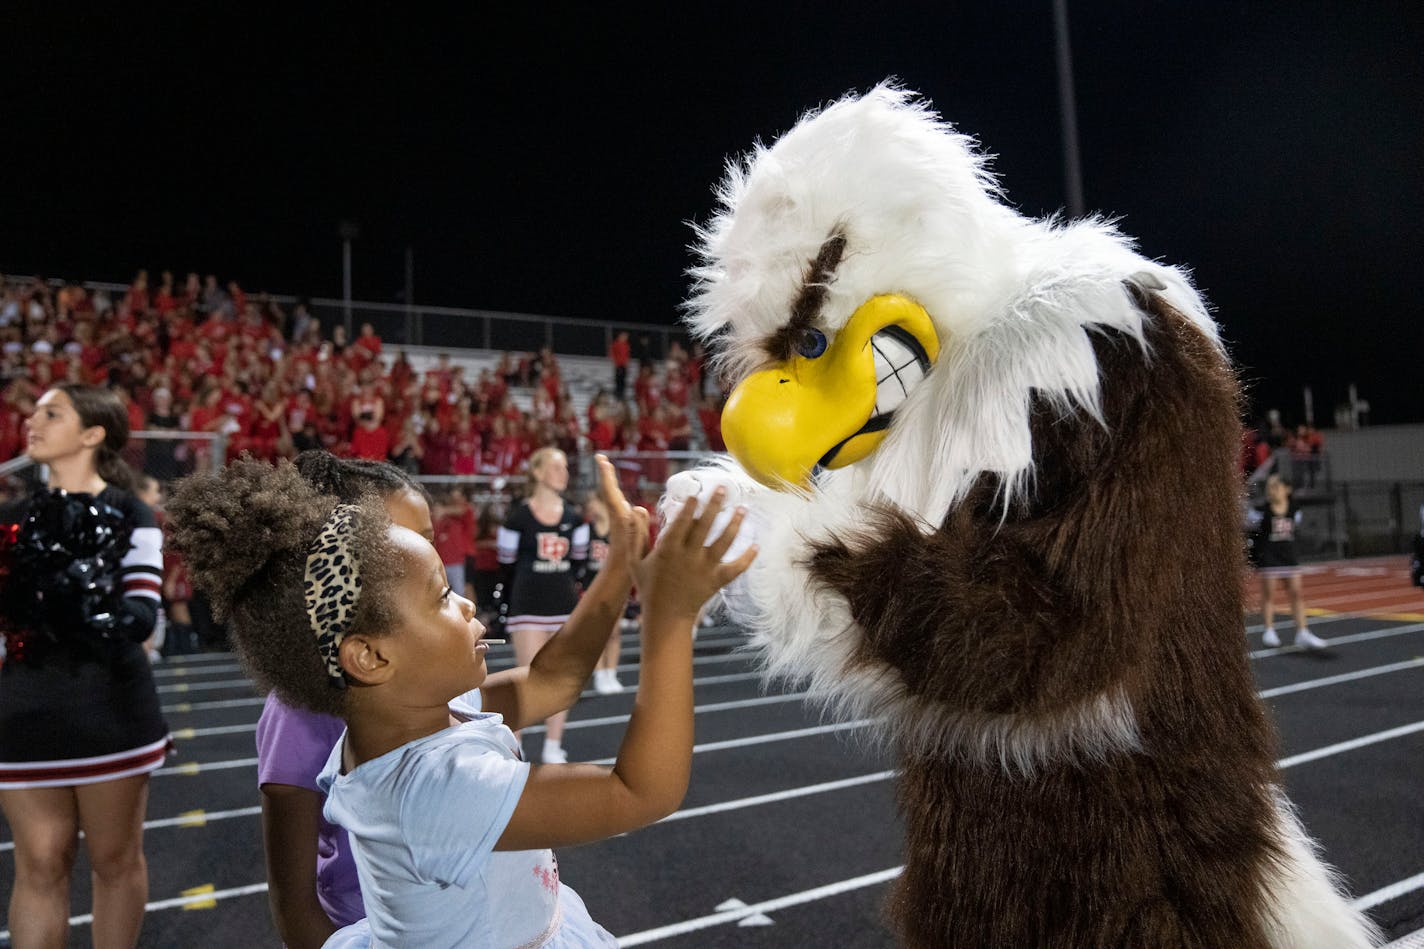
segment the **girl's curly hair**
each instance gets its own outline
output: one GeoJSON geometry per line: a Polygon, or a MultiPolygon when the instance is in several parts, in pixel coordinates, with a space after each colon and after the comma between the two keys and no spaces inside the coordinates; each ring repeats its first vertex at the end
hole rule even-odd
{"type": "MultiPolygon", "coordinates": [[[[286,703],[329,715],[342,715],[346,691],[331,687],[307,616],[303,588],[307,553],[339,498],[319,491],[288,461],[273,466],[245,457],[217,473],[195,475],[180,482],[166,507],[171,545],[185,558],[194,587],[209,596],[216,618],[229,621],[231,636],[244,666],[260,687],[271,689],[286,703]]],[[[361,558],[362,588],[350,633],[379,636],[393,629],[397,620],[396,591],[404,565],[387,538],[388,517],[377,496],[361,499],[354,540],[361,558]]]]}

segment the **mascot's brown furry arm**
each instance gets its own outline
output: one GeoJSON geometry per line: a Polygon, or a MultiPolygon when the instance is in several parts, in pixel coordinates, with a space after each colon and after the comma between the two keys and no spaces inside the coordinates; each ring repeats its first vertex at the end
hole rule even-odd
{"type": "Polygon", "coordinates": [[[759,637],[770,673],[806,678],[826,703],[844,714],[877,716],[900,757],[899,801],[907,825],[906,866],[890,901],[891,922],[905,945],[932,947],[1367,947],[1375,933],[1342,897],[1278,788],[1274,736],[1248,670],[1241,627],[1237,385],[1203,304],[1183,272],[1144,259],[1106,222],[1032,222],[1005,206],[971,145],[904,92],[884,86],[809,116],[777,143],[730,167],[720,214],[700,234],[704,259],[690,307],[694,329],[721,342],[725,368],[739,379],[722,423],[735,462],[674,478],[670,501],[726,484],[751,507],[762,554],[729,602],[759,637]]]}

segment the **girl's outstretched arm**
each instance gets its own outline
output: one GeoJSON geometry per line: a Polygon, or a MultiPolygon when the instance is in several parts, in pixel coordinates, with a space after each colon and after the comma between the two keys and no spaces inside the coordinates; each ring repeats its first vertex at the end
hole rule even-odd
{"type": "Polygon", "coordinates": [[[604,567],[579,602],[566,623],[526,667],[518,667],[490,675],[481,687],[481,708],[501,714],[511,729],[518,730],[574,705],[625,606],[631,583],[630,562],[640,558],[647,537],[646,518],[636,524],[633,512],[618,487],[615,469],[604,456],[598,455],[599,493],[610,513],[610,551],[604,567]]]}
{"type": "MultiPolygon", "coordinates": [[[[634,568],[644,599],[642,672],[632,715],[613,769],[590,765],[534,765],[512,816],[495,849],[518,850],[571,845],[601,839],[652,823],[676,809],[685,794],[689,778],[693,737],[692,630],[700,608],[715,592],[746,569],[756,554],[755,546],[730,563],[720,563],[739,530],[744,512],[740,508],[717,540],[708,546],[705,542],[723,501],[719,492],[698,518],[695,500],[689,502],[661,536],[654,552],[634,568]]],[[[645,525],[646,514],[640,511],[636,521],[645,525]]]]}

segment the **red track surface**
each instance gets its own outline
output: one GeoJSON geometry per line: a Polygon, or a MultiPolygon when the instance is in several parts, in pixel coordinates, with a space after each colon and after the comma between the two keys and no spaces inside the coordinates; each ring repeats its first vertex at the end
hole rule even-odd
{"type": "MultiPolygon", "coordinates": [[[[1424,621],[1424,589],[1411,585],[1408,557],[1401,555],[1314,563],[1303,566],[1304,597],[1308,613],[1312,615],[1351,614],[1424,621]]],[[[1254,575],[1248,575],[1245,584],[1247,610],[1251,612],[1259,612],[1259,582],[1254,575]]],[[[1274,602],[1278,614],[1288,615],[1288,605],[1282,588],[1278,585],[1274,602]]]]}

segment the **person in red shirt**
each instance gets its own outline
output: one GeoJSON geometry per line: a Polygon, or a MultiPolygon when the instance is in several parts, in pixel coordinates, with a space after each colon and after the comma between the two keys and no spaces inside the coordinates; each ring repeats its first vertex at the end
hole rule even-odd
{"type": "Polygon", "coordinates": [[[443,500],[436,503],[434,527],[435,533],[434,545],[445,568],[449,586],[467,598],[472,598],[473,591],[467,589],[465,562],[473,548],[476,525],[474,510],[461,487],[453,486],[443,500]]]}
{"type": "Polygon", "coordinates": [[[721,410],[719,405],[711,399],[704,397],[700,399],[697,412],[706,438],[709,450],[719,452],[726,452],[726,447],[721,430],[721,410]]]}
{"type": "Polygon", "coordinates": [[[474,475],[478,473],[482,454],[482,441],[471,417],[466,413],[457,421],[452,438],[452,473],[456,475],[474,475]]]}
{"type": "Polygon", "coordinates": [[[375,332],[372,323],[366,322],[360,327],[360,334],[353,345],[362,349],[368,354],[368,358],[374,359],[382,353],[382,340],[375,332]]]}
{"type": "Polygon", "coordinates": [[[160,286],[154,295],[152,303],[154,309],[161,316],[165,315],[178,307],[178,301],[175,295],[173,274],[169,271],[163,271],[160,286]]]}
{"type": "Polygon", "coordinates": [[[614,367],[614,396],[621,401],[625,398],[628,365],[630,360],[630,346],[627,332],[619,332],[609,347],[609,357],[614,367]]]}
{"type": "Polygon", "coordinates": [[[438,420],[432,416],[426,416],[423,429],[420,437],[422,454],[420,463],[421,473],[428,475],[446,475],[451,473],[451,464],[452,442],[448,434],[444,432],[438,420]]]}
{"type": "Polygon", "coordinates": [[[644,363],[640,367],[638,376],[634,384],[634,390],[635,402],[641,414],[650,413],[655,405],[660,401],[660,395],[651,365],[644,363]]]}
{"type": "Polygon", "coordinates": [[[220,310],[213,310],[197,329],[197,334],[201,339],[217,343],[225,341],[230,334],[230,327],[220,310]]]}
{"type": "Polygon", "coordinates": [[[681,363],[673,363],[667,368],[663,393],[664,399],[677,406],[686,407],[688,403],[689,384],[686,375],[681,363]]]}
{"type": "Polygon", "coordinates": [[[270,461],[274,460],[286,439],[285,420],[286,411],[276,382],[269,381],[263,388],[260,398],[253,404],[251,432],[249,438],[249,449],[258,457],[270,461]]]}
{"type": "Polygon", "coordinates": [[[351,437],[351,450],[354,457],[377,461],[387,461],[390,447],[390,439],[388,431],[383,427],[372,413],[364,412],[360,416],[351,437]]]}

